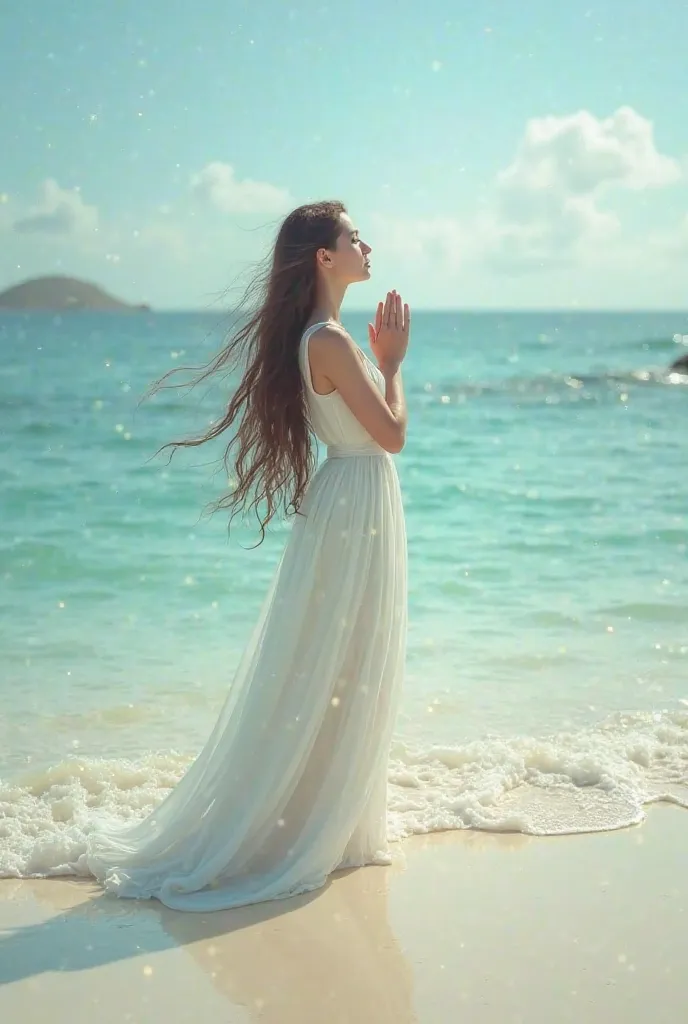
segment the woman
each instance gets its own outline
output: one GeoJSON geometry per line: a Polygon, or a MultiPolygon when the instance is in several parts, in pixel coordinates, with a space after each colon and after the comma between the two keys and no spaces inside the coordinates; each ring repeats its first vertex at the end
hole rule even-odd
{"type": "Polygon", "coordinates": [[[363,242],[341,203],[325,202],[301,207],[288,216],[279,231],[260,309],[217,357],[203,377],[233,360],[246,357],[246,371],[224,417],[204,437],[171,444],[198,445],[239,422],[227,454],[236,440],[236,489],[216,507],[264,509],[261,532],[281,505],[298,514],[258,624],[209,741],[170,795],[150,816],[134,826],[98,827],[76,865],[77,871],[94,874],[110,890],[123,897],[156,898],[172,908],[203,911],[286,897],[322,886],[333,869],[389,861],[386,834],[387,761],[395,708],[403,676],[406,622],[406,542],[398,478],[390,454],[403,448],[407,419],[400,371],[409,338],[409,311],[395,292],[388,294],[368,332],[376,366],[357,347],[338,321],[347,286],[370,277],[370,246],[363,242]],[[314,476],[312,430],[327,447],[327,458],[314,476]]]}

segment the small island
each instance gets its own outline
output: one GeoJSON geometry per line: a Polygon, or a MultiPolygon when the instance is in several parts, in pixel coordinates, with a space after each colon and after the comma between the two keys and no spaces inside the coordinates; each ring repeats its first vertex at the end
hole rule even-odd
{"type": "Polygon", "coordinates": [[[144,304],[134,305],[121,301],[94,284],[65,276],[45,276],[20,283],[0,293],[0,310],[41,311],[57,311],[61,312],[86,310],[122,312],[134,312],[149,311],[150,307],[144,304]]]}

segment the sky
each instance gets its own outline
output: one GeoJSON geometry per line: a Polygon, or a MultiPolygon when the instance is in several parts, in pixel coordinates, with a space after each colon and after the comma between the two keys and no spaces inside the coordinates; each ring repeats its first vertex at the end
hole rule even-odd
{"type": "Polygon", "coordinates": [[[688,5],[681,0],[588,0],[423,0],[301,0],[112,0],[23,0],[0,13],[0,289],[36,275],[61,273],[92,280],[126,300],[164,309],[214,309],[223,294],[246,284],[254,262],[267,253],[283,215],[296,205],[321,198],[341,198],[372,250],[373,277],[347,295],[348,309],[371,309],[388,288],[398,288],[414,308],[687,308],[688,253],[688,5]]]}

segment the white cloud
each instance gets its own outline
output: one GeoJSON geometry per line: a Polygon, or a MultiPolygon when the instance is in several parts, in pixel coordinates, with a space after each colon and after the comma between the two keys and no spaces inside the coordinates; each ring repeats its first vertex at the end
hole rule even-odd
{"type": "Polygon", "coordinates": [[[483,221],[478,238],[486,262],[497,269],[510,271],[529,270],[564,265],[584,256],[594,246],[602,246],[619,233],[621,226],[619,219],[614,215],[599,209],[593,196],[543,196],[542,203],[519,211],[512,216],[493,214],[483,221]]]}
{"type": "Polygon", "coordinates": [[[62,189],[54,179],[47,179],[43,184],[40,202],[29,210],[27,214],[15,220],[12,226],[14,231],[20,234],[46,234],[59,236],[89,234],[98,231],[98,212],[97,207],[85,204],[78,189],[62,189]]]}
{"type": "Polygon", "coordinates": [[[618,219],[598,206],[601,197],[613,187],[637,190],[666,186],[679,180],[683,174],[679,162],[658,152],[655,144],[652,123],[629,107],[621,107],[611,117],[600,119],[586,111],[560,117],[551,116],[529,120],[513,162],[497,175],[492,216],[487,229],[489,262],[501,269],[516,270],[569,261],[581,256],[583,252],[610,240],[622,228],[618,219]]]}
{"type": "MultiPolygon", "coordinates": [[[[601,267],[607,259],[617,263],[629,246],[620,217],[603,203],[612,191],[659,188],[680,180],[683,174],[680,162],[657,151],[651,122],[629,107],[622,107],[608,118],[598,118],[586,111],[559,117],[551,116],[529,120],[511,163],[491,180],[478,213],[461,219],[452,216],[379,223],[385,259],[394,256],[397,265],[419,262],[429,271],[455,279],[457,266],[465,272],[480,266],[508,273],[557,270],[574,265],[601,267]]],[[[675,252],[681,249],[683,233],[671,236],[675,252]]]]}
{"type": "Polygon", "coordinates": [[[678,161],[659,153],[656,148],[652,123],[629,107],[621,107],[611,117],[599,119],[586,110],[562,117],[550,116],[529,120],[514,162],[498,176],[498,184],[505,194],[537,193],[546,189],[569,195],[587,195],[608,184],[618,184],[637,189],[664,186],[681,178],[681,169],[678,161]]]}
{"type": "Polygon", "coordinates": [[[214,160],[191,178],[191,191],[201,197],[223,212],[235,214],[246,213],[285,213],[294,203],[288,191],[266,182],[254,181],[250,179],[238,180],[231,165],[214,160]]]}

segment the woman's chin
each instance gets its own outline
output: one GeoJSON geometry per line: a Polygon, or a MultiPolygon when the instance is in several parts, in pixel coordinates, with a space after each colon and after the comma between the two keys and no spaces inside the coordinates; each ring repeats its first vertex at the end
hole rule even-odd
{"type": "Polygon", "coordinates": [[[360,275],[354,278],[350,282],[351,284],[356,283],[361,283],[367,281],[371,278],[371,271],[369,267],[366,267],[361,270],[360,275]]]}

